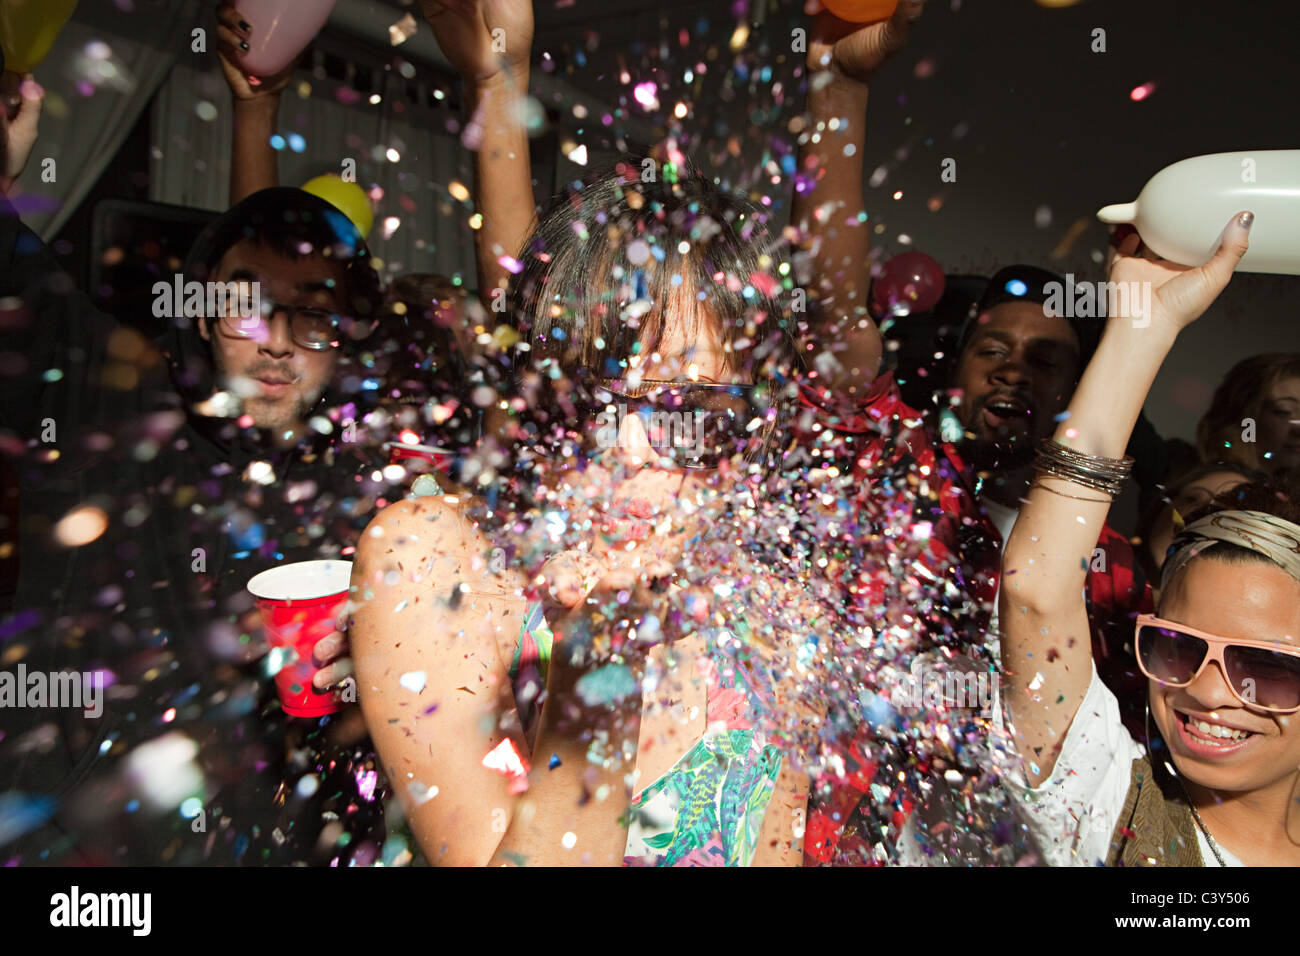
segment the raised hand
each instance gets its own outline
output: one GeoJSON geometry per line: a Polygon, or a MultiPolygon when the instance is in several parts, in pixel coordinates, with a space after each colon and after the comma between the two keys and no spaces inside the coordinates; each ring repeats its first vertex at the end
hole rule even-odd
{"type": "Polygon", "coordinates": [[[865,26],[842,21],[821,8],[820,0],[809,0],[807,12],[814,13],[807,53],[807,66],[812,75],[806,102],[810,127],[826,130],[821,136],[800,138],[799,167],[816,187],[796,190],[791,219],[803,232],[800,242],[807,250],[807,280],[818,301],[817,320],[810,322],[800,336],[831,361],[818,368],[817,387],[826,393],[822,398],[854,401],[875,377],[881,364],[882,345],[878,329],[866,314],[868,234],[855,217],[865,209],[863,193],[866,113],[871,76],[903,45],[912,23],[921,13],[924,0],[902,0],[890,20],[865,26]]]}
{"type": "Polygon", "coordinates": [[[234,6],[224,1],[217,9],[218,54],[223,74],[236,102],[249,102],[276,97],[285,87],[292,76],[294,63],[273,76],[251,78],[242,70],[240,52],[248,50],[251,28],[234,6]]]}
{"type": "MultiPolygon", "coordinates": [[[[924,0],[901,0],[890,20],[863,26],[841,20],[824,10],[818,13],[813,22],[808,45],[807,63],[813,70],[829,70],[836,74],[865,84],[883,64],[904,45],[912,23],[921,15],[924,0]]],[[[820,8],[820,4],[814,0],[809,6],[820,8]]]]}
{"type": "Polygon", "coordinates": [[[1143,246],[1136,231],[1125,235],[1117,246],[1111,249],[1109,280],[1115,283],[1149,283],[1153,313],[1151,321],[1164,324],[1175,333],[1189,325],[1205,312],[1230,281],[1234,270],[1247,249],[1253,212],[1242,212],[1235,215],[1225,227],[1218,250],[1206,264],[1196,267],[1177,264],[1161,258],[1143,246]]]}
{"type": "Polygon", "coordinates": [[[527,68],[532,43],[533,19],[531,0],[421,0],[421,7],[443,53],[464,78],[480,83],[493,79],[507,66],[514,73],[527,68]]]}

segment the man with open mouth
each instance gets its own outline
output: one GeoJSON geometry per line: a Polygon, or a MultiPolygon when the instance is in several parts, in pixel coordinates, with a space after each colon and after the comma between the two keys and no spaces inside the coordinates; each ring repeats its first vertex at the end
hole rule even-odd
{"type": "MultiPolygon", "coordinates": [[[[843,429],[864,440],[859,460],[875,462],[879,475],[894,471],[927,475],[931,495],[917,502],[917,520],[932,522],[934,547],[961,566],[969,591],[984,607],[987,653],[996,661],[1001,550],[1017,521],[1021,500],[1029,488],[1037,445],[1056,431],[1099,334],[1085,319],[1056,315],[1046,304],[1055,282],[1065,288],[1065,278],[1032,265],[1012,265],[997,271],[958,334],[949,391],[951,406],[931,417],[908,407],[892,374],[878,375],[861,399],[859,421],[846,418],[843,429]]],[[[1150,593],[1127,538],[1106,525],[1093,552],[1085,589],[1098,671],[1119,698],[1127,720],[1140,726],[1144,681],[1130,650],[1133,617],[1152,608],[1150,593]]],[[[811,862],[848,861],[867,856],[877,826],[852,808],[849,784],[814,807],[807,850],[811,862]]],[[[892,836],[901,864],[921,865],[947,858],[982,858],[985,851],[973,839],[939,848],[935,840],[919,836],[933,825],[944,831],[944,811],[933,793],[892,836]]]]}
{"type": "MultiPolygon", "coordinates": [[[[999,552],[1010,534],[1032,477],[1035,448],[1057,429],[1097,340],[1098,329],[1086,319],[1057,315],[1047,303],[1053,289],[1066,288],[1064,277],[1031,265],[1014,265],[1001,269],[992,279],[973,314],[961,329],[952,381],[954,399],[950,414],[960,426],[961,436],[943,447],[965,481],[980,520],[977,524],[993,554],[981,578],[996,593],[999,552]]],[[[1123,702],[1132,698],[1125,716],[1138,720],[1142,681],[1131,653],[1124,650],[1134,613],[1151,608],[1150,595],[1126,537],[1105,524],[1091,562],[1086,590],[1099,671],[1123,702]]],[[[992,612],[988,633],[997,633],[997,607],[992,612]]]]}

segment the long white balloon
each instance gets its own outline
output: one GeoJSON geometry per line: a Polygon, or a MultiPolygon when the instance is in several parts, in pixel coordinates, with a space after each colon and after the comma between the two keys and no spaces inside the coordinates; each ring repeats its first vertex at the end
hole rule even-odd
{"type": "Polygon", "coordinates": [[[1096,214],[1103,223],[1134,223],[1147,247],[1168,260],[1189,265],[1203,265],[1216,250],[1223,229],[1234,213],[1246,210],[1256,213],[1248,250],[1237,271],[1264,273],[1300,274],[1300,150],[1260,150],[1212,154],[1187,159],[1166,167],[1150,179],[1135,202],[1106,206],[1096,214]]]}

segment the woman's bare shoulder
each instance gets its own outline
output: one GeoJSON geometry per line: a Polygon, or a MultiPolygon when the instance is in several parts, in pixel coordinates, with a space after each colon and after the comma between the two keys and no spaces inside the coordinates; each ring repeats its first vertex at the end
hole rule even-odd
{"type": "Polygon", "coordinates": [[[465,496],[443,495],[408,498],[393,503],[379,512],[363,532],[357,548],[357,563],[372,571],[400,571],[405,576],[414,573],[436,578],[443,586],[462,586],[466,591],[504,596],[520,596],[523,583],[519,576],[501,567],[493,557],[495,546],[491,538],[480,526],[476,516],[481,513],[478,500],[465,496]]]}
{"type": "Polygon", "coordinates": [[[481,538],[468,514],[469,502],[454,496],[422,496],[402,499],[389,505],[378,512],[364,531],[358,544],[358,555],[362,560],[376,558],[383,554],[418,551],[428,552],[439,551],[446,553],[464,550],[468,554],[476,539],[481,538]]]}

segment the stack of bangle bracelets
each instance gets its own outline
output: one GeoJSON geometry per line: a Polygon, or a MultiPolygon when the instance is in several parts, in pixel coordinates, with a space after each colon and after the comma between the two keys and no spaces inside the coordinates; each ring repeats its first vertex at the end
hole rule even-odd
{"type": "Polygon", "coordinates": [[[1115,459],[1081,453],[1052,439],[1045,439],[1039,447],[1035,463],[1039,475],[1059,478],[1108,495],[1112,498],[1118,496],[1123,487],[1123,483],[1130,473],[1134,462],[1133,457],[1115,459]]]}

